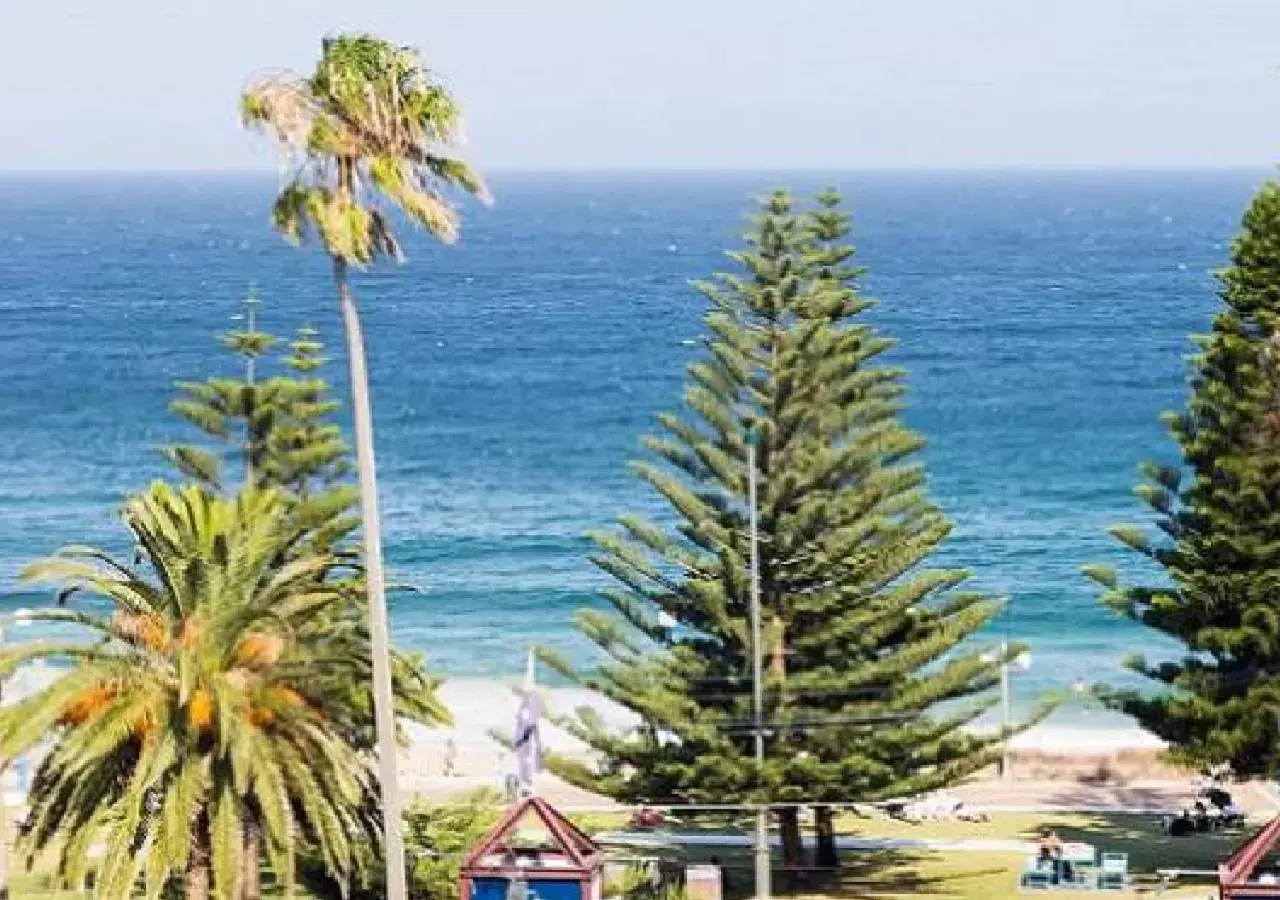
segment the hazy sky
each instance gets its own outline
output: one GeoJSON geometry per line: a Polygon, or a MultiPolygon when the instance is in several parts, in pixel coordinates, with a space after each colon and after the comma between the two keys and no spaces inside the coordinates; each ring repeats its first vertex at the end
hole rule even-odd
{"type": "Polygon", "coordinates": [[[310,68],[322,33],[340,28],[369,29],[422,48],[468,109],[469,156],[489,169],[670,168],[1049,167],[1271,165],[1280,154],[1280,0],[559,0],[495,3],[434,0],[0,0],[0,168],[239,168],[269,164],[269,147],[242,134],[236,118],[237,90],[249,73],[264,67],[310,68]]]}

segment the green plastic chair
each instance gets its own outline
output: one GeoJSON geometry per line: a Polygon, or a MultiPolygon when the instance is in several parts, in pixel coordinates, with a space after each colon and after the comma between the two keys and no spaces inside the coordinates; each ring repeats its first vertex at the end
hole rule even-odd
{"type": "Polygon", "coordinates": [[[1103,890],[1123,891],[1129,887],[1128,857],[1127,853],[1102,852],[1098,876],[1098,889],[1103,890]]]}
{"type": "Polygon", "coordinates": [[[1041,890],[1047,891],[1053,888],[1053,872],[1051,868],[1041,866],[1038,859],[1033,857],[1026,860],[1023,870],[1020,874],[1020,889],[1024,891],[1041,890]]]}

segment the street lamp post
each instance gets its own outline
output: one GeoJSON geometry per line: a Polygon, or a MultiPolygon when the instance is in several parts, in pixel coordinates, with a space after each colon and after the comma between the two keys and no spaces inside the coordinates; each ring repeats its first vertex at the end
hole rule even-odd
{"type": "Polygon", "coordinates": [[[1008,780],[1012,778],[1011,764],[1011,754],[1008,737],[1008,733],[1012,717],[1011,712],[1011,702],[1010,679],[1008,656],[1008,642],[1007,638],[1001,642],[1001,654],[1000,677],[1002,712],[1002,730],[1004,737],[1002,743],[1002,754],[1001,775],[1002,779],[1008,780]]]}
{"type": "MultiPolygon", "coordinates": [[[[1012,607],[1012,597],[1008,597],[1003,615],[1004,629],[999,651],[1002,736],[1000,778],[1009,781],[1012,777],[1012,756],[1009,745],[1008,735],[1012,725],[1011,688],[1011,665],[1016,667],[1019,671],[1026,671],[1031,665],[1031,654],[1025,650],[1011,661],[1009,657],[1010,635],[1009,615],[1012,607]]],[[[987,662],[995,661],[989,654],[984,654],[983,659],[987,662]]]]}
{"type": "Polygon", "coordinates": [[[233,321],[246,321],[246,329],[243,333],[246,342],[239,347],[239,351],[245,358],[245,381],[251,406],[247,411],[246,419],[245,472],[245,482],[247,486],[254,483],[253,462],[253,446],[254,412],[252,406],[255,402],[256,358],[260,349],[255,343],[257,328],[257,309],[260,302],[252,285],[245,301],[245,313],[232,316],[233,321]]]}
{"type": "MultiPolygon", "coordinates": [[[[747,433],[747,446],[750,540],[750,605],[751,613],[754,738],[756,766],[761,789],[764,781],[764,748],[762,674],[763,665],[759,570],[756,456],[757,432],[753,426],[747,433]]],[[[760,900],[767,900],[770,894],[771,864],[768,836],[767,807],[762,797],[757,806],[755,844],[755,871],[756,897],[760,900]]]]}

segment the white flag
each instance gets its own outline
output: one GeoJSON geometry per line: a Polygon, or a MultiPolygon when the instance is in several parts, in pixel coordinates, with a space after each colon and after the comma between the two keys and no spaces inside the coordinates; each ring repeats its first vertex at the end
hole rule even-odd
{"type": "Polygon", "coordinates": [[[520,787],[527,792],[532,793],[533,778],[540,768],[542,753],[539,731],[539,720],[542,712],[540,699],[537,694],[534,671],[534,654],[530,649],[527,658],[523,697],[517,712],[514,736],[514,749],[516,757],[520,787]]]}

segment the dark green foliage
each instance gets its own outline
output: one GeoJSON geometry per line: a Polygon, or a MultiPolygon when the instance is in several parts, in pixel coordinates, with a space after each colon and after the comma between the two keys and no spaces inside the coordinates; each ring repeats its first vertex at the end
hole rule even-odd
{"type": "Polygon", "coordinates": [[[299,329],[284,363],[291,373],[280,393],[289,413],[272,431],[267,447],[269,477],[279,483],[289,485],[300,498],[314,493],[313,485],[331,486],[339,483],[350,471],[349,452],[338,425],[330,421],[342,404],[330,394],[329,385],[318,373],[327,361],[323,354],[323,345],[314,329],[304,327],[299,329]]]}
{"type": "Polygon", "coordinates": [[[320,520],[341,512],[341,522],[328,524],[338,530],[326,535],[334,542],[353,531],[359,520],[345,513],[357,506],[358,496],[346,480],[350,453],[338,425],[331,419],[342,407],[319,372],[327,361],[315,329],[301,327],[282,362],[285,371],[263,378],[258,370],[279,339],[257,329],[254,313],[258,300],[249,297],[248,328],[222,335],[221,344],[244,359],[244,377],[219,377],[179,383],[180,393],[169,408],[222,447],[214,449],[186,444],[163,448],[162,453],[185,475],[218,491],[229,482],[252,480],[256,485],[282,487],[296,499],[302,516],[320,520]]]}
{"type": "MultiPolygon", "coordinates": [[[[904,373],[878,360],[893,344],[864,321],[871,302],[860,295],[839,196],[828,191],[803,211],[784,192],[769,196],[752,222],[745,249],[730,254],[740,271],[696,286],[707,299],[705,354],[690,366],[684,413],[660,415],[661,432],[644,441],[649,454],[634,470],[670,504],[674,528],[623,515],[615,532],[596,535],[593,561],[616,581],[606,594],[614,612],[584,611],[577,625],[602,651],[604,662],[592,671],[575,671],[547,651],[546,662],[636,714],[641,723],[626,735],[611,732],[587,710],[565,724],[603,759],[598,771],[560,764],[564,776],[622,800],[655,802],[868,801],[950,785],[992,761],[1000,736],[980,736],[966,727],[993,704],[999,663],[963,641],[998,614],[998,601],[959,589],[966,572],[926,568],[926,560],[948,534],[951,525],[925,494],[925,473],[916,456],[924,441],[900,422],[904,373]],[[752,756],[747,433],[758,433],[760,576],[766,660],[767,761],[761,773],[752,756]]],[[[795,810],[782,813],[787,863],[799,862],[795,810]]]]}
{"type": "Polygon", "coordinates": [[[1152,586],[1122,586],[1110,566],[1089,566],[1085,572],[1106,589],[1102,599],[1112,608],[1183,643],[1187,652],[1181,660],[1155,664],[1137,656],[1126,664],[1163,687],[1157,692],[1101,690],[1106,701],[1170,742],[1176,754],[1190,763],[1230,763],[1239,773],[1274,776],[1280,759],[1280,458],[1280,340],[1276,328],[1280,307],[1280,183],[1270,182],[1261,189],[1244,216],[1242,232],[1232,246],[1232,264],[1218,275],[1223,305],[1192,362],[1191,395],[1185,412],[1165,416],[1181,453],[1181,467],[1146,463],[1136,494],[1153,512],[1158,533],[1136,526],[1116,526],[1111,534],[1160,570],[1162,577],[1152,586]]]}
{"type": "MultiPolygon", "coordinates": [[[[404,810],[405,838],[409,894],[412,900],[457,900],[462,859],[497,823],[505,810],[504,800],[495,790],[481,789],[463,796],[439,802],[414,802],[404,810]]],[[[340,897],[339,887],[327,873],[318,855],[313,855],[304,862],[303,872],[313,892],[319,896],[340,897]]],[[[349,894],[350,900],[381,900],[386,897],[384,880],[379,872],[349,894]]]]}
{"type": "Polygon", "coordinates": [[[496,791],[481,790],[460,799],[438,803],[415,803],[405,810],[405,838],[407,851],[413,861],[409,869],[410,893],[414,900],[454,900],[457,896],[462,859],[497,823],[505,808],[502,798],[496,791]]]}
{"type": "Polygon", "coordinates": [[[410,221],[445,242],[457,239],[458,221],[448,195],[458,190],[488,201],[489,193],[480,176],[451,152],[460,134],[461,110],[447,88],[412,47],[399,46],[371,34],[347,33],[326,38],[313,75],[274,72],[254,79],[241,97],[242,118],[246,127],[275,135],[291,177],[278,194],[272,213],[274,227],[295,243],[314,231],[338,266],[367,266],[380,256],[400,260],[401,252],[388,209],[397,209],[410,221]]]}

